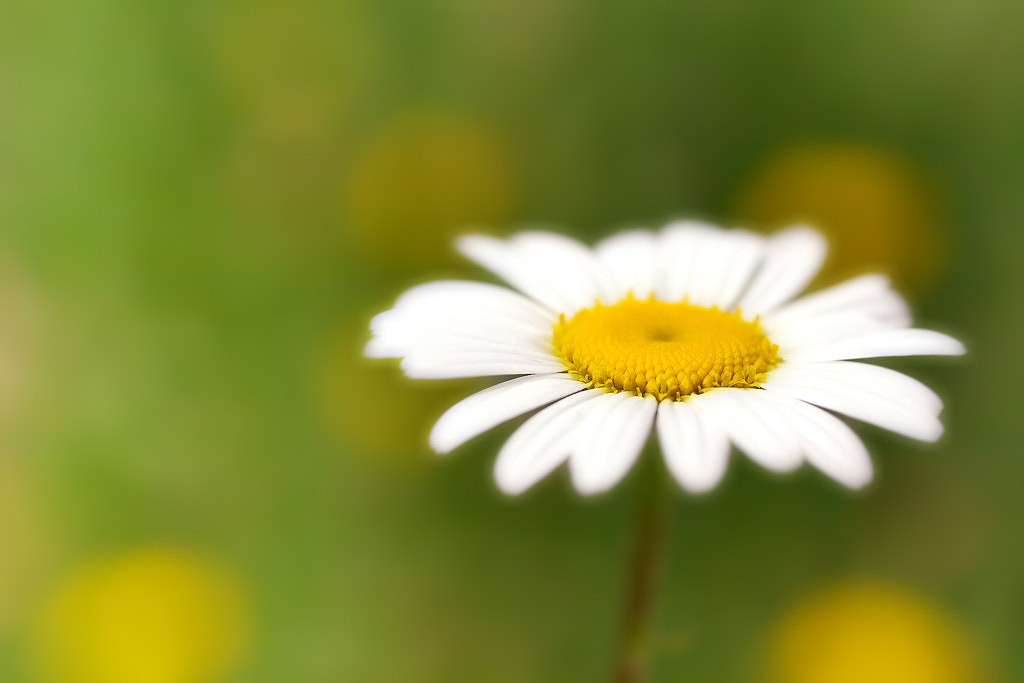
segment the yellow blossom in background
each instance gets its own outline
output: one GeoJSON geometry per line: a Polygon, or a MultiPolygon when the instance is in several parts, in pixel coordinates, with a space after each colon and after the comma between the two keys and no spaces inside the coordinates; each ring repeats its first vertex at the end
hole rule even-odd
{"type": "Polygon", "coordinates": [[[904,159],[886,151],[856,144],[807,144],[785,148],[755,169],[736,196],[735,215],[741,223],[772,228],[801,222],[810,224],[826,234],[831,245],[828,269],[841,275],[857,272],[881,270],[892,275],[902,289],[918,294],[927,290],[944,268],[948,246],[947,235],[942,226],[936,191],[923,171],[904,159]]]}
{"type": "Polygon", "coordinates": [[[762,680],[771,683],[977,683],[986,680],[970,640],[962,628],[938,607],[925,598],[892,586],[863,582],[849,582],[826,588],[797,604],[778,622],[769,636],[762,680]]]}
{"type": "Polygon", "coordinates": [[[465,117],[423,111],[406,113],[374,133],[355,157],[343,190],[343,199],[354,244],[361,252],[381,263],[399,266],[435,266],[455,260],[451,245],[455,236],[464,232],[467,225],[498,225],[506,223],[511,217],[516,196],[513,164],[508,146],[499,134],[483,123],[465,117]]]}
{"type": "Polygon", "coordinates": [[[40,680],[46,683],[212,683],[219,681],[239,663],[248,639],[249,624],[243,591],[237,578],[222,566],[190,552],[156,547],[106,559],[76,571],[59,584],[43,608],[34,634],[33,653],[40,680]]]}

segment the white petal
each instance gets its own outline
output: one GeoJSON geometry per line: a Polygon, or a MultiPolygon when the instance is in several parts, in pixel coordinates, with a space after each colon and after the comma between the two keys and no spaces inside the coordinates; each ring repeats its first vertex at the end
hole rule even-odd
{"type": "Polygon", "coordinates": [[[659,300],[667,302],[678,302],[686,298],[695,279],[701,248],[704,241],[717,235],[721,230],[712,225],[695,221],[679,221],[670,224],[659,234],[658,257],[658,276],[655,283],[655,294],[659,300]]]}
{"type": "Polygon", "coordinates": [[[800,363],[784,362],[768,374],[768,382],[782,380],[799,382],[809,377],[837,383],[845,387],[850,385],[872,389],[879,393],[884,393],[906,405],[916,405],[936,415],[943,409],[942,399],[930,388],[917,380],[897,371],[863,362],[853,361],[832,361],[828,362],[800,363]]]}
{"type": "Polygon", "coordinates": [[[763,393],[767,402],[777,403],[780,414],[785,415],[788,424],[799,436],[802,451],[812,465],[839,483],[851,489],[858,489],[870,482],[873,472],[871,461],[866,449],[861,441],[847,425],[832,415],[808,403],[768,392],[763,393]]]}
{"type": "Polygon", "coordinates": [[[483,314],[474,320],[461,316],[440,315],[430,320],[415,319],[409,316],[401,316],[388,320],[375,320],[375,335],[383,341],[389,340],[410,348],[453,348],[463,343],[491,348],[502,348],[512,350],[535,351],[551,353],[552,328],[542,332],[524,329],[502,321],[490,319],[483,314]]]}
{"type": "Polygon", "coordinates": [[[527,324],[550,325],[551,312],[515,291],[502,286],[482,282],[451,280],[441,280],[426,283],[410,288],[398,297],[394,308],[413,311],[479,310],[504,315],[527,324]]]}
{"type": "Polygon", "coordinates": [[[670,273],[673,300],[683,299],[696,306],[709,306],[713,303],[715,282],[723,271],[723,265],[719,260],[717,253],[727,240],[726,233],[702,224],[687,224],[676,228],[690,245],[684,253],[680,248],[679,266],[670,273]]]}
{"type": "Polygon", "coordinates": [[[384,337],[375,333],[363,348],[363,354],[369,358],[398,358],[404,356],[409,351],[411,344],[407,339],[396,339],[384,337]]]}
{"type": "Polygon", "coordinates": [[[585,385],[563,373],[546,375],[529,375],[506,381],[483,390],[464,399],[452,406],[438,420],[430,433],[430,444],[438,453],[447,453],[474,437],[510,419],[585,389],[585,385]]]}
{"type": "Polygon", "coordinates": [[[615,287],[613,291],[613,300],[608,303],[625,298],[630,292],[638,300],[647,299],[653,292],[658,260],[658,253],[655,235],[648,231],[634,230],[615,234],[598,243],[595,249],[598,257],[615,280],[615,287]]]}
{"type": "Polygon", "coordinates": [[[701,292],[692,301],[697,305],[716,306],[725,311],[733,309],[740,295],[755,271],[763,255],[765,241],[763,237],[746,231],[734,230],[722,233],[721,238],[709,241],[709,247],[704,251],[701,276],[701,292]]]}
{"type": "Polygon", "coordinates": [[[942,435],[943,427],[937,417],[942,407],[941,399],[925,385],[907,376],[889,369],[862,363],[838,361],[832,362],[801,364],[785,363],[770,372],[766,381],[761,384],[763,389],[805,401],[922,441],[935,441],[942,435]]]}
{"type": "Polygon", "coordinates": [[[652,397],[641,397],[624,392],[604,394],[593,402],[593,411],[581,424],[569,461],[572,480],[578,492],[584,495],[591,495],[608,490],[622,479],[635,462],[647,440],[657,407],[657,400],[652,397]]]}
{"type": "Polygon", "coordinates": [[[483,283],[452,281],[441,281],[413,287],[399,297],[394,308],[375,316],[371,323],[372,337],[364,352],[372,357],[403,357],[401,365],[409,377],[430,379],[473,376],[554,373],[564,371],[564,365],[553,356],[551,345],[553,314],[519,294],[505,288],[483,283]]]}
{"type": "Polygon", "coordinates": [[[667,467],[683,488],[696,494],[712,490],[721,480],[725,472],[729,453],[729,443],[723,432],[711,422],[701,418],[690,402],[666,401],[659,403],[656,423],[659,439],[667,467]]]}
{"type": "Polygon", "coordinates": [[[462,351],[455,349],[450,352],[420,351],[401,359],[400,366],[408,377],[419,379],[441,379],[482,376],[545,374],[564,372],[566,367],[555,358],[534,357],[520,353],[508,353],[485,351],[462,351]]]}
{"type": "Polygon", "coordinates": [[[592,306],[602,294],[601,268],[592,252],[570,238],[552,233],[528,232],[515,235],[507,241],[480,235],[465,235],[456,242],[459,250],[468,257],[496,274],[524,293],[555,311],[570,316],[581,308],[592,306]]]}
{"type": "Polygon", "coordinates": [[[767,242],[764,261],[738,305],[746,318],[751,319],[758,315],[763,315],[789,300],[803,289],[817,273],[824,259],[826,248],[825,239],[817,232],[807,227],[794,227],[772,235],[767,242]]]}
{"type": "Polygon", "coordinates": [[[808,345],[794,350],[787,350],[784,356],[785,361],[800,362],[810,362],[910,355],[961,355],[966,351],[962,343],[952,337],[936,331],[912,328],[878,331],[828,343],[808,345]]]}
{"type": "Polygon", "coordinates": [[[472,317],[468,313],[451,311],[428,317],[402,309],[393,309],[376,315],[371,322],[373,337],[365,352],[372,357],[400,357],[422,351],[439,351],[469,348],[478,350],[507,351],[551,355],[551,328],[543,332],[527,329],[515,322],[496,318],[485,313],[472,317]]]}
{"type": "Polygon", "coordinates": [[[464,235],[457,240],[457,247],[460,252],[481,266],[491,271],[528,296],[556,312],[564,310],[572,304],[563,292],[552,289],[541,274],[537,272],[529,260],[523,259],[519,251],[506,241],[483,235],[464,235]]]}
{"type": "MultiPolygon", "coordinates": [[[[492,361],[509,362],[534,368],[550,367],[554,373],[564,370],[550,350],[546,351],[541,350],[542,345],[550,348],[550,342],[532,342],[508,343],[453,337],[443,337],[421,334],[416,345],[384,337],[376,337],[367,344],[365,352],[368,357],[390,358],[403,357],[402,367],[410,369],[445,368],[449,366],[469,365],[487,359],[488,363],[492,361]]],[[[472,376],[460,372],[451,377],[472,376]]],[[[506,373],[487,373],[492,374],[510,374],[506,373]]]]}
{"type": "MultiPolygon", "coordinates": [[[[543,273],[552,287],[570,294],[578,309],[592,307],[599,299],[607,303],[612,303],[618,299],[614,297],[614,284],[609,273],[594,251],[573,239],[561,234],[537,231],[525,231],[513,235],[511,240],[523,256],[530,259],[535,269],[543,273]]],[[[576,310],[565,310],[566,317],[571,316],[576,310]]]]}
{"type": "Polygon", "coordinates": [[[499,350],[513,345],[526,350],[548,352],[554,315],[521,295],[505,288],[483,283],[452,281],[440,281],[414,287],[401,295],[393,308],[375,316],[371,322],[373,337],[364,351],[371,357],[402,357],[425,347],[454,347],[466,343],[485,349],[499,350]]]}
{"type": "Polygon", "coordinates": [[[604,392],[592,389],[573,394],[549,406],[530,418],[510,436],[499,452],[495,465],[494,475],[498,488],[510,495],[516,495],[523,492],[549,473],[567,459],[580,422],[587,415],[589,406],[604,392]]]}
{"type": "Polygon", "coordinates": [[[853,278],[837,285],[806,295],[763,318],[766,329],[770,326],[804,325],[808,321],[814,321],[834,313],[857,313],[898,326],[905,326],[910,324],[909,310],[904,300],[890,288],[888,277],[877,274],[869,274],[853,278]]]}
{"type": "Polygon", "coordinates": [[[778,410],[777,404],[763,400],[762,391],[754,389],[718,388],[691,397],[688,401],[702,416],[726,434],[731,441],[750,458],[767,469],[778,472],[789,472],[798,467],[801,462],[798,438],[788,426],[785,413],[778,410]]]}
{"type": "Polygon", "coordinates": [[[815,319],[806,319],[797,324],[778,325],[773,321],[762,325],[768,337],[780,346],[780,355],[785,357],[794,350],[809,346],[827,345],[854,337],[904,326],[900,323],[882,320],[860,313],[841,312],[821,316],[815,319]]]}

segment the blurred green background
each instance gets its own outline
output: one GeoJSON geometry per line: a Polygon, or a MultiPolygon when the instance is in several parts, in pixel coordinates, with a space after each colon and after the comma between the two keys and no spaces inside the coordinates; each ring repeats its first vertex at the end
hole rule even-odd
{"type": "Polygon", "coordinates": [[[835,250],[822,284],[870,267],[890,271],[925,326],[951,331],[969,344],[965,360],[905,360],[892,365],[933,385],[946,401],[947,436],[931,447],[859,425],[880,473],[871,488],[853,495],[809,470],[780,481],[737,457],[721,490],[702,499],[679,495],[659,612],[654,681],[951,683],[1024,680],[1024,458],[1020,455],[1024,263],[1024,6],[995,0],[775,2],[520,0],[237,1],[7,0],[0,9],[0,681],[68,683],[603,681],[611,661],[636,484],[634,477],[603,498],[581,501],[560,474],[514,501],[498,495],[489,472],[507,425],[440,460],[427,451],[425,435],[443,409],[485,382],[416,383],[402,379],[395,364],[361,360],[368,320],[406,286],[437,277],[485,278],[453,253],[450,239],[471,225],[500,235],[524,224],[552,224],[589,242],[616,230],[690,216],[763,229],[806,218],[828,232],[835,250]],[[814,638],[838,632],[838,646],[814,638]]]}

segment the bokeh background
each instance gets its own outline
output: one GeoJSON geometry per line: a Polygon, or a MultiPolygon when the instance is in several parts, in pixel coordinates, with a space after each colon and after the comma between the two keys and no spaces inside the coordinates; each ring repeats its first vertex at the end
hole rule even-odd
{"type": "Polygon", "coordinates": [[[427,451],[425,434],[447,405],[486,382],[407,382],[392,363],[361,360],[369,318],[406,286],[437,277],[487,277],[455,256],[450,239],[470,226],[502,235],[521,225],[552,225],[585,240],[686,215],[765,231],[800,218],[827,232],[835,249],[819,285],[871,268],[890,272],[925,326],[954,332],[970,346],[966,359],[907,359],[891,364],[935,386],[946,401],[946,437],[931,447],[858,425],[880,472],[870,489],[850,494],[810,470],[779,480],[736,457],[722,489],[707,497],[678,496],[658,618],[654,681],[957,683],[1024,680],[1024,457],[1020,454],[1024,255],[1024,5],[993,0],[778,0],[773,2],[521,0],[255,0],[251,1],[7,0],[0,9],[0,681],[92,683],[603,681],[611,659],[637,484],[634,477],[603,498],[581,501],[560,474],[514,501],[499,496],[489,474],[495,452],[513,426],[502,427],[441,460],[427,451]]]}

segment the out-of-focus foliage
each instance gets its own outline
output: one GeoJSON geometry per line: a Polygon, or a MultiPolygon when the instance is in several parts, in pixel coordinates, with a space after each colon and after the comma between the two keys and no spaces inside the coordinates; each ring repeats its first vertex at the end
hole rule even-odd
{"type": "MultiPolygon", "coordinates": [[[[425,434],[445,408],[480,383],[413,384],[391,363],[361,359],[369,319],[406,286],[438,277],[488,277],[458,259],[449,242],[466,226],[501,234],[519,225],[553,224],[589,242],[614,230],[689,216],[765,230],[792,218],[811,219],[831,236],[835,249],[825,281],[867,267],[883,267],[912,298],[923,324],[956,332],[971,349],[965,360],[895,362],[942,393],[948,434],[934,447],[858,426],[875,458],[878,481],[854,495],[807,471],[779,480],[737,459],[720,491],[700,500],[680,495],[659,612],[654,681],[745,681],[764,675],[763,645],[785,630],[786,613],[833,624],[804,597],[849,575],[907,587],[910,603],[955,625],[996,681],[1024,679],[1024,543],[1018,386],[1024,381],[1024,318],[1016,313],[1024,280],[1024,89],[1015,86],[1024,67],[1024,9],[1012,3],[899,0],[749,3],[541,0],[163,2],[12,0],[0,8],[0,681],[148,680],[139,662],[199,682],[588,681],[605,677],[619,605],[629,520],[638,492],[630,481],[602,499],[581,501],[558,476],[518,501],[498,496],[489,473],[507,426],[480,437],[443,460],[428,452],[425,434]]],[[[869,596],[836,603],[862,621],[901,623],[869,596]]],[[[818,671],[798,654],[786,660],[792,671],[818,671]]]]}

